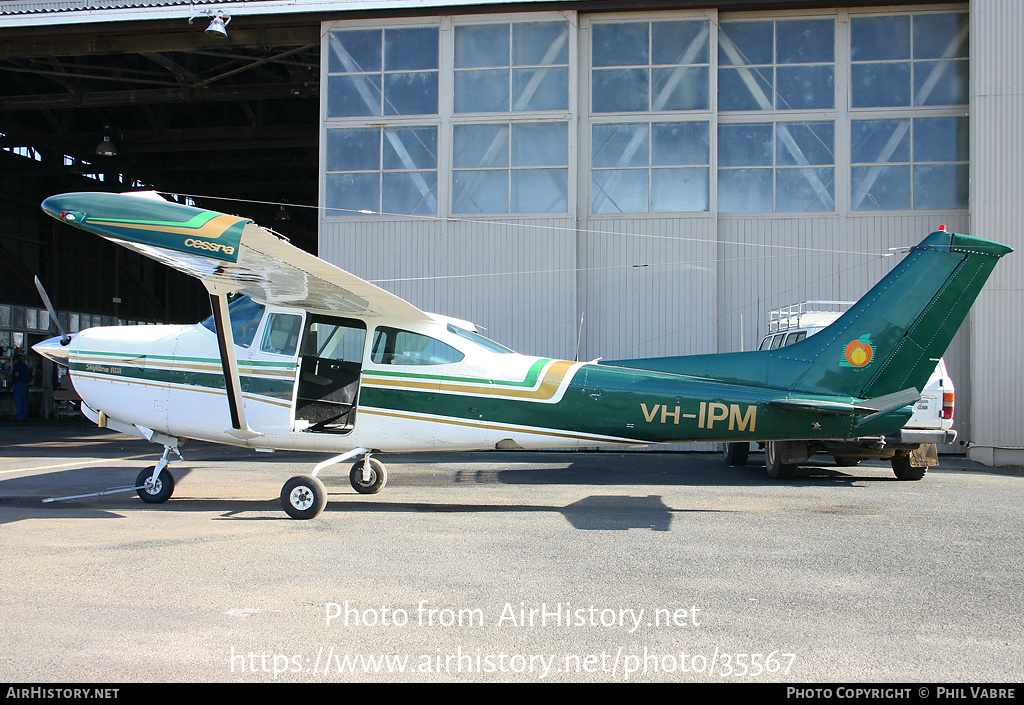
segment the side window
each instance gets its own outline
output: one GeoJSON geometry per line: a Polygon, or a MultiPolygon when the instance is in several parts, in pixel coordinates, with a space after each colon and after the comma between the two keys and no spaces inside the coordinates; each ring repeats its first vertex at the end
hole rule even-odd
{"type": "Polygon", "coordinates": [[[770,344],[773,339],[773,336],[766,336],[762,341],[758,349],[759,350],[764,350],[770,348],[770,344]]]}
{"type": "Polygon", "coordinates": [[[270,316],[261,344],[261,351],[279,355],[294,356],[296,352],[301,331],[302,319],[301,315],[274,313],[270,316]]]}
{"type": "Polygon", "coordinates": [[[786,336],[781,334],[775,336],[772,341],[771,349],[776,349],[782,346],[782,344],[786,336]]]}
{"type": "Polygon", "coordinates": [[[388,327],[379,327],[375,330],[371,359],[375,364],[398,365],[437,365],[459,362],[464,358],[464,354],[450,345],[421,334],[388,327]]]}
{"type": "Polygon", "coordinates": [[[789,346],[802,340],[806,337],[806,331],[799,331],[801,332],[790,333],[786,338],[785,346],[789,346]]]}

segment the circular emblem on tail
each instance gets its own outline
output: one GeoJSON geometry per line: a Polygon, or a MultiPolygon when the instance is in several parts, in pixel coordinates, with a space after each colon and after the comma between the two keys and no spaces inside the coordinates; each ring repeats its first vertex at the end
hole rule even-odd
{"type": "Polygon", "coordinates": [[[844,351],[844,361],[846,365],[858,368],[862,368],[866,367],[871,363],[874,353],[873,347],[869,340],[870,336],[866,335],[857,340],[849,342],[844,351]]]}

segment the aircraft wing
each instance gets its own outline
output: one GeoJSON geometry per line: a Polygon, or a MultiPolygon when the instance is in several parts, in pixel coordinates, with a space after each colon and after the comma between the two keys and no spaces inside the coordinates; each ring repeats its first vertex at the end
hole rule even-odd
{"type": "Polygon", "coordinates": [[[426,314],[405,300],[292,245],[281,237],[245,218],[174,203],[149,192],[144,194],[72,193],[50,197],[42,203],[43,210],[56,219],[110,240],[201,280],[210,292],[230,291],[251,296],[258,301],[321,312],[362,317],[390,316],[416,320],[431,320],[426,314]]]}

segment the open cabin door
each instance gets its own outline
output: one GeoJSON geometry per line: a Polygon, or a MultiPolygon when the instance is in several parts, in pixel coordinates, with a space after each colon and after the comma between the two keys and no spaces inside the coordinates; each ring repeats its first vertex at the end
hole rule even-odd
{"type": "Polygon", "coordinates": [[[366,335],[366,327],[363,321],[310,314],[307,318],[299,361],[299,375],[295,406],[294,430],[301,432],[346,434],[353,430],[356,420],[356,413],[366,335]]]}

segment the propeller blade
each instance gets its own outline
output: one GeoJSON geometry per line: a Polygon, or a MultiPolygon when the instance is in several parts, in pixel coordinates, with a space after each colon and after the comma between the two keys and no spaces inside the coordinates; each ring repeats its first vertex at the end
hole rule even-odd
{"type": "Polygon", "coordinates": [[[69,344],[71,337],[62,326],[49,298],[38,276],[34,276],[34,281],[38,292],[47,310],[51,320],[56,326],[61,336],[61,344],[65,346],[69,344]]]}

